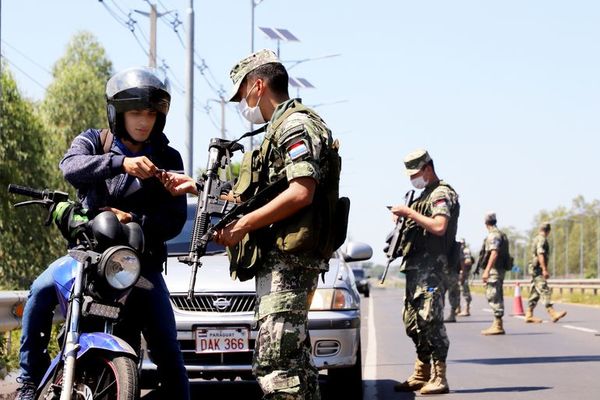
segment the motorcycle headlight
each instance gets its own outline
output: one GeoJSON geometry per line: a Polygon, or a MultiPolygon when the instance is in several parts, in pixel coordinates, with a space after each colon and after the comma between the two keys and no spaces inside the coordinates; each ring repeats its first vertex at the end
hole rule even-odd
{"type": "Polygon", "coordinates": [[[140,276],[141,268],[139,257],[131,248],[124,246],[114,246],[106,250],[103,254],[100,261],[98,269],[100,276],[104,278],[108,285],[117,290],[124,290],[129,288],[135,284],[140,276]]]}
{"type": "Polygon", "coordinates": [[[311,303],[310,310],[343,310],[358,309],[359,307],[357,302],[353,297],[350,292],[345,289],[317,289],[311,303]]]}

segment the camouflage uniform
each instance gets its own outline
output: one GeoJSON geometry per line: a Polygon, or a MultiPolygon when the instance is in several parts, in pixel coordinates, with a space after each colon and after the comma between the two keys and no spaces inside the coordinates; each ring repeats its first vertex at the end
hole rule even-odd
{"type": "MultiPolygon", "coordinates": [[[[256,279],[257,295],[259,299],[259,312],[257,318],[259,329],[253,364],[253,370],[265,395],[274,394],[269,398],[286,399],[319,399],[318,372],[313,363],[307,324],[308,308],[316,287],[319,273],[328,270],[327,261],[311,255],[291,255],[274,248],[266,254],[264,265],[258,271],[256,279]]],[[[288,180],[303,177],[311,177],[318,181],[323,171],[319,164],[319,158],[324,140],[322,134],[330,135],[327,128],[310,119],[303,113],[293,113],[281,124],[279,129],[275,131],[268,130],[263,140],[276,142],[275,148],[282,151],[273,151],[269,160],[269,180],[273,181],[284,173],[288,180]],[[297,143],[305,143],[307,153],[294,158],[295,154],[288,150],[297,143]]],[[[275,123],[288,108],[297,106],[299,100],[292,99],[280,104],[275,111],[270,123],[275,123]]]]}
{"type": "MultiPolygon", "coordinates": [[[[431,244],[443,241],[445,237],[436,237],[420,228],[410,219],[407,225],[407,239],[411,231],[417,232],[411,244],[411,249],[404,251],[404,256],[400,270],[406,274],[406,292],[403,316],[406,332],[415,344],[418,357],[423,363],[428,364],[431,360],[445,362],[448,353],[449,343],[443,321],[443,309],[444,305],[443,294],[445,283],[444,273],[448,263],[447,252],[443,251],[444,245],[431,247],[431,244]]],[[[429,217],[440,215],[446,216],[451,220],[458,217],[451,214],[458,202],[458,197],[455,191],[448,186],[437,184],[431,184],[422,192],[420,196],[410,207],[429,217]]],[[[406,250],[406,243],[403,239],[402,248],[406,250]]]]}
{"type": "MultiPolygon", "coordinates": [[[[503,283],[505,274],[505,270],[499,270],[494,266],[490,269],[488,281],[486,285],[486,297],[495,317],[502,318],[504,314],[503,283]]],[[[493,250],[500,251],[500,246],[502,242],[502,238],[500,230],[495,225],[489,232],[484,243],[485,249],[485,253],[487,254],[493,250]]]]}
{"type": "Polygon", "coordinates": [[[469,286],[469,278],[472,265],[465,265],[465,260],[472,259],[471,249],[466,245],[461,245],[460,261],[461,265],[461,272],[459,283],[463,298],[464,298],[467,304],[471,304],[472,298],[469,286]]]}
{"type": "Polygon", "coordinates": [[[448,295],[448,302],[450,306],[451,310],[457,311],[456,310],[460,309],[460,297],[459,274],[459,265],[455,266],[446,265],[444,269],[445,281],[445,291],[448,295]]]}
{"type": "Polygon", "coordinates": [[[550,251],[548,240],[544,235],[538,234],[534,240],[532,248],[533,257],[532,264],[529,265],[529,271],[532,277],[530,293],[528,300],[528,305],[530,309],[534,309],[540,299],[541,299],[546,308],[552,306],[551,297],[551,292],[546,280],[543,275],[541,266],[538,259],[538,255],[542,254],[547,263],[550,251]]]}
{"type": "MultiPolygon", "coordinates": [[[[266,250],[256,273],[256,289],[258,300],[256,319],[258,330],[253,361],[253,371],[267,399],[319,399],[318,372],[313,362],[308,327],[308,310],[317,285],[319,274],[328,270],[328,262],[314,250],[292,250],[280,232],[290,225],[297,215],[301,215],[302,211],[267,228],[267,233],[261,237],[261,247],[266,250]]],[[[326,180],[328,172],[323,161],[332,143],[331,132],[317,114],[302,105],[299,99],[289,99],[277,106],[268,124],[260,149],[259,166],[253,165],[252,170],[259,178],[259,187],[263,187],[285,176],[288,181],[298,178],[311,178],[318,182],[326,180]]],[[[266,63],[280,63],[271,50],[261,50],[240,61],[232,70],[230,75],[234,83],[231,100],[236,100],[241,82],[250,71],[266,63]]],[[[315,235],[315,226],[309,226],[308,236],[315,235]]]]}

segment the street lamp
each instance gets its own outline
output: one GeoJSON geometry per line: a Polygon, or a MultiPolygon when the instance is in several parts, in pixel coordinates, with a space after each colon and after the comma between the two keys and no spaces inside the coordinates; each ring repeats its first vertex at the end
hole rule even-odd
{"type": "Polygon", "coordinates": [[[308,80],[304,78],[300,78],[296,77],[296,78],[289,77],[289,85],[297,89],[296,97],[300,97],[299,92],[300,88],[307,89],[313,89],[316,87],[315,86],[311,84],[308,80]]]}
{"type": "Polygon", "coordinates": [[[264,33],[271,39],[277,41],[277,57],[280,58],[280,45],[281,41],[295,42],[299,42],[299,39],[288,30],[286,29],[280,28],[258,27],[264,33]]]}
{"type": "Polygon", "coordinates": [[[300,64],[305,62],[330,58],[341,56],[341,54],[331,54],[322,56],[316,57],[314,57],[296,60],[290,60],[282,61],[282,63],[287,64],[291,64],[290,66],[286,67],[288,71],[300,64]]]}
{"type": "Polygon", "coordinates": [[[215,102],[220,104],[221,108],[221,125],[220,129],[221,135],[221,139],[225,139],[226,135],[225,120],[225,111],[226,103],[227,103],[224,97],[222,96],[221,95],[219,99],[208,98],[207,102],[215,102]]]}

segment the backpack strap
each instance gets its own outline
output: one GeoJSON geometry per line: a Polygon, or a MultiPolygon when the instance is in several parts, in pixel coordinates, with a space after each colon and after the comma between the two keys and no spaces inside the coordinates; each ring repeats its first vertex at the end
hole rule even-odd
{"type": "Polygon", "coordinates": [[[109,153],[111,148],[114,141],[114,135],[110,130],[105,128],[101,130],[100,135],[100,139],[103,152],[103,154],[109,153]]]}

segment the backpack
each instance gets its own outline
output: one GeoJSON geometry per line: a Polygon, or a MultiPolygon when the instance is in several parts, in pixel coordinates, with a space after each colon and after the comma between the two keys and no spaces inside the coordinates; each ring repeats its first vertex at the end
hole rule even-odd
{"type": "Polygon", "coordinates": [[[498,258],[496,262],[496,269],[504,271],[509,271],[513,268],[514,258],[510,254],[509,245],[510,245],[508,237],[505,233],[500,231],[501,237],[501,242],[500,247],[498,253],[498,258]]]}

